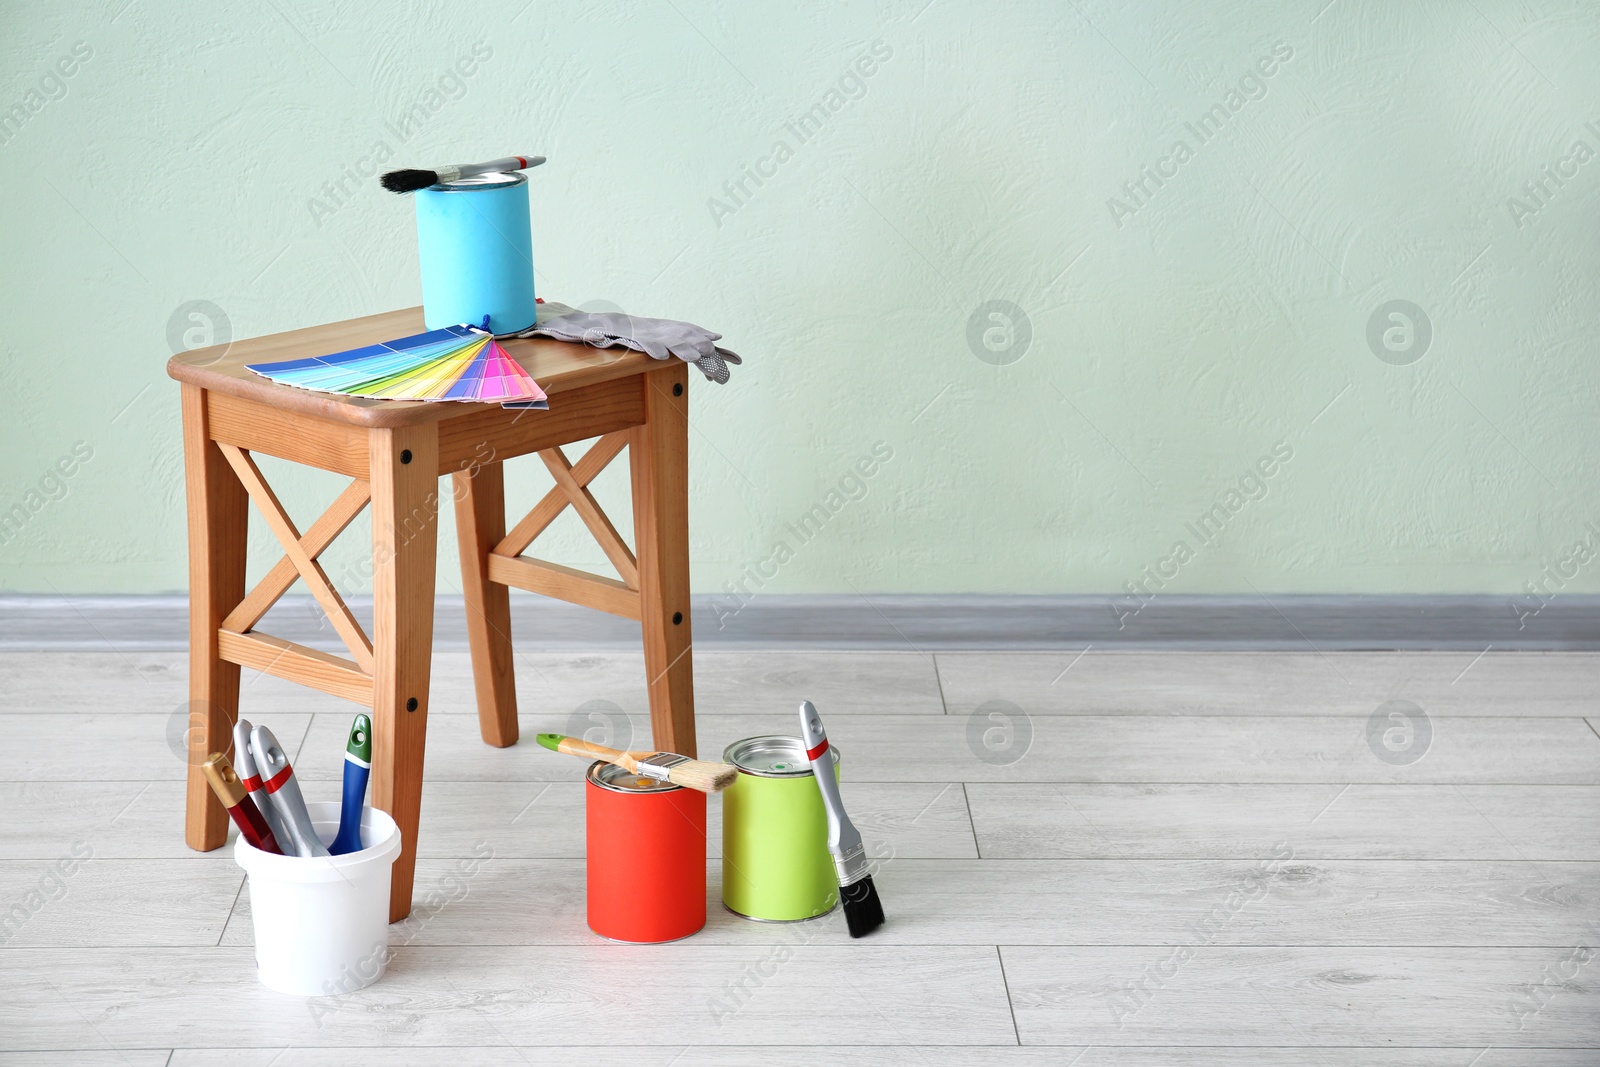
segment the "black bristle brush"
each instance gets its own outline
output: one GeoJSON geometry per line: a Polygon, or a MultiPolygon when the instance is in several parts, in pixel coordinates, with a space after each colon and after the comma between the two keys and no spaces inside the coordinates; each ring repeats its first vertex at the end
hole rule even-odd
{"type": "Polygon", "coordinates": [[[840,898],[850,936],[859,939],[880,927],[885,920],[882,904],[868,869],[868,862],[862,838],[845,812],[834,771],[834,764],[825,730],[818,714],[811,702],[805,700],[800,706],[802,737],[826,810],[829,831],[828,848],[833,857],[840,883],[840,898]]]}
{"type": "Polygon", "coordinates": [[[404,169],[384,173],[380,180],[384,188],[393,193],[406,193],[430,187],[437,184],[456,181],[464,178],[485,174],[511,172],[535,167],[547,161],[544,156],[514,156],[482,163],[445,166],[434,170],[404,169]]]}

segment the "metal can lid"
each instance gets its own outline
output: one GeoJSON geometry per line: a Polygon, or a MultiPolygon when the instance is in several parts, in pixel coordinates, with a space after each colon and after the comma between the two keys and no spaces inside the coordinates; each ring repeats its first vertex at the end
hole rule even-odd
{"type": "Polygon", "coordinates": [[[644,793],[673,791],[682,788],[673,784],[633,773],[620,766],[603,761],[597,761],[590,766],[586,776],[588,781],[604,789],[626,793],[644,793]]]}
{"type": "Polygon", "coordinates": [[[475,191],[484,189],[503,188],[527,183],[528,178],[523,172],[494,172],[465,177],[449,182],[442,182],[429,187],[430,191],[443,192],[475,191]]]}
{"type": "MultiPolygon", "coordinates": [[[[735,741],[724,750],[723,759],[743,772],[762,777],[784,778],[810,776],[812,769],[803,743],[799,738],[780,735],[763,735],[735,741]]],[[[838,748],[830,744],[830,753],[835,764],[841,759],[838,748]]]]}

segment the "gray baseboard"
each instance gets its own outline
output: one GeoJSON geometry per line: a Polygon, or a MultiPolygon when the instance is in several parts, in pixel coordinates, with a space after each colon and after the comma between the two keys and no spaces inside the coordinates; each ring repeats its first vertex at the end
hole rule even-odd
{"type": "MultiPolygon", "coordinates": [[[[1142,648],[1245,650],[1499,649],[1600,650],[1600,595],[1561,595],[1542,604],[1501,595],[1385,595],[1161,596],[1140,605],[1123,597],[1093,596],[886,595],[759,596],[739,607],[727,597],[696,596],[692,618],[696,645],[707,648],[787,648],[900,650],[1142,648]]],[[[174,650],[187,645],[187,598],[174,596],[0,596],[0,650],[174,650]]],[[[513,632],[519,650],[637,648],[638,624],[545,598],[513,593],[513,632]]],[[[341,647],[309,597],[286,597],[264,620],[261,629],[314,647],[341,647]]],[[[436,611],[436,649],[466,648],[462,598],[440,597],[436,611]]],[[[370,631],[371,598],[353,598],[350,605],[370,631]]]]}

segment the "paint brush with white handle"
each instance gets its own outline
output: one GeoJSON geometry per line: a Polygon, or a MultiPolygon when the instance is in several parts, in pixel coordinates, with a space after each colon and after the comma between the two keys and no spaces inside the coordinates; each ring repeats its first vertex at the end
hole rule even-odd
{"type": "Polygon", "coordinates": [[[845,812],[829,751],[829,743],[820,717],[811,702],[805,701],[799,706],[802,737],[824,805],[828,826],[828,849],[833,857],[840,885],[840,896],[850,937],[859,938],[879,928],[885,920],[882,904],[873,882],[862,838],[845,812]]]}
{"type": "Polygon", "coordinates": [[[397,193],[406,193],[436,185],[485,174],[513,172],[533,168],[545,162],[545,156],[513,156],[486,162],[443,166],[433,170],[405,169],[388,172],[381,176],[381,182],[386,190],[397,193]]]}

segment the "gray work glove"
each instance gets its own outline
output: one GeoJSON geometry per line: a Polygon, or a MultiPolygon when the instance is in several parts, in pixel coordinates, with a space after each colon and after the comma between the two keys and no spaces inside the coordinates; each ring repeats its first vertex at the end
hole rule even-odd
{"type": "Polygon", "coordinates": [[[655,359],[663,360],[673,356],[698,367],[708,379],[719,384],[727,383],[730,375],[727,364],[741,365],[739,355],[714,345],[723,336],[687,322],[632,316],[619,312],[583,312],[562,304],[547,301],[538,305],[537,323],[517,336],[539,336],[584,343],[603,348],[620,346],[643,352],[655,359]]]}

